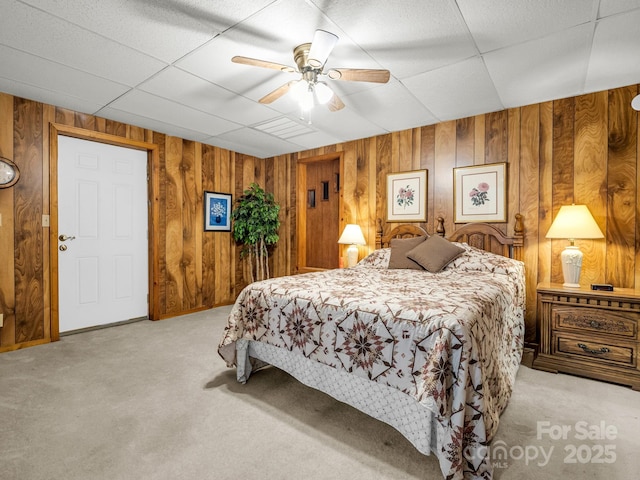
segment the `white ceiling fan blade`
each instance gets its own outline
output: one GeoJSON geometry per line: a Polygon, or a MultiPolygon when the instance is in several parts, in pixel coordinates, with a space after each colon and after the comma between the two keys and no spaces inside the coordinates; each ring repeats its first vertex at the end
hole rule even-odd
{"type": "Polygon", "coordinates": [[[337,36],[329,32],[318,29],[316,31],[309,51],[307,63],[314,68],[319,68],[323,66],[338,40],[337,36]]]}

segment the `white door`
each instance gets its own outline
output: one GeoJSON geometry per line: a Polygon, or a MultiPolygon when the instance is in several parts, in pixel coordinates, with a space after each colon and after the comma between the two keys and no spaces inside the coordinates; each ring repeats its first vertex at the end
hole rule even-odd
{"type": "Polygon", "coordinates": [[[59,135],[58,140],[58,238],[59,331],[64,332],[148,316],[148,271],[147,152],[59,135]]]}

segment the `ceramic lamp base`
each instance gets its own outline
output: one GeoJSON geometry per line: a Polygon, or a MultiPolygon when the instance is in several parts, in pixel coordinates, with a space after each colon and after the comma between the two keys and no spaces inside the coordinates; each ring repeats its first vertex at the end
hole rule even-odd
{"type": "Polygon", "coordinates": [[[561,259],[564,278],[563,287],[578,288],[580,287],[579,281],[581,270],[583,255],[577,246],[570,245],[565,248],[561,254],[561,259]]]}
{"type": "Polygon", "coordinates": [[[358,261],[358,247],[353,244],[348,247],[347,252],[347,267],[351,267],[356,265],[358,261]]]}

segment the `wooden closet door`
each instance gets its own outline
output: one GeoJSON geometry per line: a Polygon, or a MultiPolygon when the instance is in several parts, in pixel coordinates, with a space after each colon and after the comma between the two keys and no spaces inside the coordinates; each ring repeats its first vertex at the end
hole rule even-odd
{"type": "Polygon", "coordinates": [[[340,162],[339,158],[314,162],[306,164],[305,213],[306,211],[305,241],[306,261],[304,267],[311,269],[324,269],[337,268],[339,264],[339,246],[337,242],[340,234],[339,229],[340,187],[339,182],[340,162]]]}

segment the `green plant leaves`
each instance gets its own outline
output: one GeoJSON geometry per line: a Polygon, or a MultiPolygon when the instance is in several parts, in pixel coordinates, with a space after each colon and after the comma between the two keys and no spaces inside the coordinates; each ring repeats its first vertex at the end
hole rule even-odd
{"type": "Polygon", "coordinates": [[[280,226],[279,213],[281,208],[275,201],[273,194],[265,192],[257,183],[251,183],[248,189],[236,200],[236,204],[232,213],[233,225],[233,239],[244,247],[240,255],[247,256],[252,248],[256,253],[257,270],[260,271],[259,264],[264,265],[268,252],[267,247],[276,243],[279,239],[278,231],[280,226]]]}

